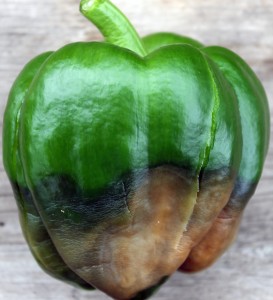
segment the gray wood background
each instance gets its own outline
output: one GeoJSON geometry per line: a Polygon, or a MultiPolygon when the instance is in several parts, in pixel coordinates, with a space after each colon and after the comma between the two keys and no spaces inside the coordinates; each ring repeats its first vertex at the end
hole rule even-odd
{"type": "MultiPolygon", "coordinates": [[[[194,37],[206,44],[217,44],[231,48],[246,59],[262,80],[268,95],[272,116],[273,108],[273,0],[140,0],[136,1],[116,0],[115,3],[126,13],[141,35],[157,31],[172,31],[194,37]]],[[[152,299],[214,300],[218,299],[227,300],[235,299],[248,300],[273,300],[273,207],[272,203],[273,181],[273,147],[271,143],[262,179],[255,195],[246,209],[237,241],[223,257],[211,268],[198,274],[190,275],[176,273],[152,299]]],[[[79,0],[1,0],[0,5],[0,123],[2,128],[2,118],[6,101],[11,84],[25,63],[35,55],[47,50],[53,50],[67,43],[80,40],[97,40],[101,38],[97,30],[82,17],[78,11],[79,0]]],[[[22,236],[17,217],[17,210],[8,181],[3,169],[1,154],[0,163],[0,299],[19,300],[58,300],[111,299],[98,291],[92,292],[85,292],[71,287],[50,277],[41,271],[32,257],[22,236]]]]}

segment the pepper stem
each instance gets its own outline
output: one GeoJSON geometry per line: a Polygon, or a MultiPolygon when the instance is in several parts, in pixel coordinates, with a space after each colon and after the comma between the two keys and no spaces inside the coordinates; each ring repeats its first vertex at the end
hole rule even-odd
{"type": "Polygon", "coordinates": [[[97,27],[105,38],[105,41],[115,45],[129,49],[141,56],[148,55],[144,47],[141,39],[131,23],[121,11],[108,0],[81,0],[80,7],[81,13],[97,27]]]}

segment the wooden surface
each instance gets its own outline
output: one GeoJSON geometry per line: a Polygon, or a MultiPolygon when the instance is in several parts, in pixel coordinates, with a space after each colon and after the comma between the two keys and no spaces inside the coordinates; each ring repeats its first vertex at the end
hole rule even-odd
{"type": "MultiPolygon", "coordinates": [[[[262,80],[268,95],[272,115],[273,103],[273,0],[140,0],[136,1],[116,0],[115,2],[129,17],[141,35],[161,30],[172,31],[194,37],[206,44],[217,44],[231,48],[245,58],[262,80]]],[[[273,148],[271,144],[262,179],[255,195],[247,207],[237,241],[225,255],[210,269],[196,275],[175,274],[152,299],[213,300],[219,299],[226,300],[236,299],[247,300],[273,300],[273,207],[272,203],[273,181],[273,148]]],[[[79,40],[101,39],[99,32],[78,13],[79,0],[1,0],[0,5],[0,123],[2,128],[2,117],[9,89],[15,77],[27,61],[35,55],[47,50],[53,50],[67,43],[79,40]]],[[[18,221],[16,207],[8,181],[3,169],[1,157],[0,162],[0,299],[19,300],[59,300],[110,299],[99,292],[85,292],[71,287],[50,277],[41,271],[32,257],[22,236],[18,221]]]]}

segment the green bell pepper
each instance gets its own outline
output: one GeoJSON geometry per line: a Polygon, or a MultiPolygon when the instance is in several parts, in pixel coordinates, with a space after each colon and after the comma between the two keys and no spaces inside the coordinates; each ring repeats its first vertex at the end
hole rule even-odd
{"type": "Polygon", "coordinates": [[[44,270],[57,278],[87,289],[97,288],[117,299],[146,299],[176,270],[188,272],[200,270],[212,264],[233,240],[239,225],[243,209],[254,192],[261,175],[269,141],[269,110],[265,91],[253,71],[238,55],[222,47],[206,47],[192,39],[171,33],[156,33],[141,39],[125,16],[109,0],[81,0],[81,12],[98,27],[104,37],[105,42],[80,42],[67,45],[57,51],[44,53],[30,61],[18,76],[11,90],[4,117],[3,140],[4,165],[17,201],[22,229],[33,255],[44,270]]]}

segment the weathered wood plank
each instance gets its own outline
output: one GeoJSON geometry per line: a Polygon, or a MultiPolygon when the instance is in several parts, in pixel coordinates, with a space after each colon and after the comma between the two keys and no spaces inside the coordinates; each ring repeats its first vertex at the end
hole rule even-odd
{"type": "MultiPolygon", "coordinates": [[[[272,116],[273,114],[273,58],[273,4],[272,0],[197,0],[193,1],[185,0],[142,0],[136,1],[114,0],[131,20],[141,35],[157,31],[172,31],[191,36],[207,44],[217,44],[231,48],[245,58],[261,78],[267,92],[272,116]]],[[[161,300],[171,299],[198,300],[218,299],[227,300],[235,299],[250,300],[272,300],[273,290],[273,233],[272,229],[273,217],[272,201],[273,187],[273,146],[271,142],[262,180],[255,195],[247,207],[237,241],[229,251],[211,268],[199,274],[189,275],[175,274],[153,299],[161,300]]],[[[39,1],[29,0],[1,0],[0,5],[0,128],[2,132],[2,118],[7,97],[12,82],[25,63],[34,56],[44,51],[56,49],[67,43],[79,40],[98,40],[102,38],[95,28],[78,13],[79,0],[43,0],[39,1]]],[[[9,183],[2,166],[2,154],[0,150],[0,299],[21,300],[37,299],[42,300],[60,299],[73,300],[98,299],[105,300],[110,298],[97,291],[90,293],[76,289],[51,278],[40,269],[32,257],[22,235],[18,220],[16,206],[9,183]]],[[[2,150],[2,142],[0,137],[0,147],[2,150]]]]}

